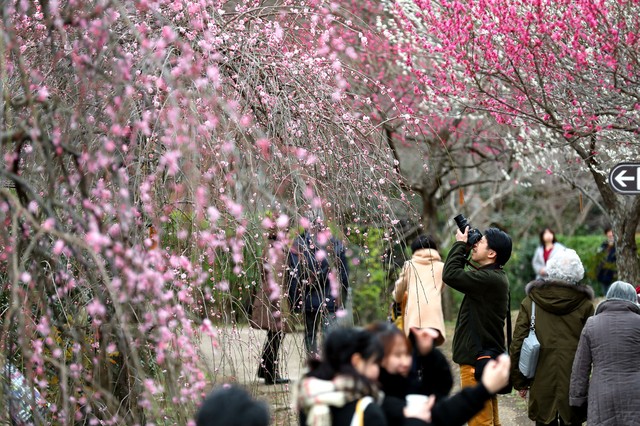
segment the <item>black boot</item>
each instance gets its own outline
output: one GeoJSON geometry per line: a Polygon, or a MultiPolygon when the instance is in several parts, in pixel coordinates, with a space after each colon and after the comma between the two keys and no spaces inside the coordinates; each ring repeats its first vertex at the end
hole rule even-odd
{"type": "Polygon", "coordinates": [[[263,365],[260,365],[258,369],[257,374],[258,378],[263,379],[267,378],[267,374],[266,370],[263,365]]]}
{"type": "Polygon", "coordinates": [[[289,383],[289,379],[279,377],[276,371],[276,368],[279,348],[284,334],[280,331],[269,331],[267,334],[267,338],[263,350],[262,359],[264,363],[259,370],[258,376],[264,378],[267,385],[282,384],[289,383]]]}
{"type": "Polygon", "coordinates": [[[286,384],[290,382],[290,379],[286,378],[283,378],[276,375],[274,379],[272,376],[268,376],[265,380],[265,384],[268,385],[282,384],[286,384]]]}

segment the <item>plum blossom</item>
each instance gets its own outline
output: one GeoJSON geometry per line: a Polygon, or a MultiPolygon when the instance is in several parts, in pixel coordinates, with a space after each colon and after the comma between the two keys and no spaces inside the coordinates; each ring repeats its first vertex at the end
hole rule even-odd
{"type": "Polygon", "coordinates": [[[88,314],[93,316],[96,317],[103,317],[106,313],[106,308],[99,300],[95,299],[88,304],[87,303],[86,309],[88,314]]]}
{"type": "Polygon", "coordinates": [[[160,164],[166,167],[169,174],[174,176],[178,172],[179,168],[179,161],[181,157],[180,151],[174,150],[169,151],[162,156],[160,160],[160,164]]]}

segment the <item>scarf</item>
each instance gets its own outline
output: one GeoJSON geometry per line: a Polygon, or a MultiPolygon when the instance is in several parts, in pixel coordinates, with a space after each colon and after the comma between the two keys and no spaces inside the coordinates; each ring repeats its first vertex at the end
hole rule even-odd
{"type": "Polygon", "coordinates": [[[306,426],[332,426],[330,407],[342,407],[348,403],[353,401],[358,400],[367,395],[373,396],[376,402],[380,402],[382,398],[382,393],[375,390],[373,395],[365,387],[362,383],[348,376],[336,376],[333,380],[329,381],[311,377],[307,377],[300,381],[298,388],[298,393],[296,401],[297,409],[305,413],[307,419],[306,426]]]}

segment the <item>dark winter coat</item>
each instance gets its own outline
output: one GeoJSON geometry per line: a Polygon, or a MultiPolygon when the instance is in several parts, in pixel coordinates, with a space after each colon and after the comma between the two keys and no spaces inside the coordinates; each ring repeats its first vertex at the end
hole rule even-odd
{"type": "Polygon", "coordinates": [[[332,237],[325,245],[320,244],[308,231],[295,238],[289,253],[289,265],[291,273],[291,279],[289,289],[289,299],[294,311],[315,312],[322,308],[330,312],[334,312],[341,308],[349,285],[347,264],[344,245],[337,239],[332,237]],[[336,288],[332,290],[329,275],[332,267],[336,271],[335,276],[337,281],[336,288]],[[318,259],[317,253],[321,250],[327,255],[322,259],[318,259]]]}
{"type": "MultiPolygon", "coordinates": [[[[432,425],[438,426],[462,426],[482,409],[485,402],[492,396],[480,382],[477,386],[465,388],[451,397],[447,397],[448,392],[437,399],[432,411],[432,425]]],[[[382,405],[385,414],[390,425],[400,424],[403,417],[403,410],[406,404],[405,399],[408,394],[416,393],[428,395],[433,394],[427,389],[439,387],[438,383],[426,384],[416,383],[415,379],[389,373],[381,367],[379,380],[381,387],[385,394],[385,398],[382,405]]],[[[423,382],[437,381],[437,379],[429,380],[428,376],[423,376],[423,382]]]]}
{"type": "Polygon", "coordinates": [[[603,425],[618,426],[640,424],[640,307],[632,302],[617,300],[606,300],[598,306],[595,316],[588,319],[581,336],[573,365],[570,390],[570,405],[580,406],[588,402],[588,426],[603,425]]]}
{"type": "Polygon", "coordinates": [[[608,241],[606,241],[601,244],[597,258],[599,261],[596,271],[598,281],[605,286],[612,284],[617,278],[616,251],[615,246],[609,245],[608,241]]]}
{"type": "Polygon", "coordinates": [[[490,265],[477,269],[471,266],[464,268],[467,264],[467,245],[463,242],[455,242],[451,249],[445,263],[443,273],[443,282],[452,288],[461,292],[465,295],[461,304],[455,328],[453,343],[453,361],[459,364],[474,365],[479,352],[484,349],[496,349],[502,352],[506,351],[504,328],[508,307],[509,282],[505,272],[494,265],[490,265]]]}
{"type": "MultiPolygon", "coordinates": [[[[435,395],[438,400],[444,397],[448,396],[453,386],[453,379],[449,363],[444,354],[435,347],[426,355],[421,355],[414,352],[415,361],[415,365],[412,369],[408,378],[403,377],[395,374],[391,375],[382,368],[379,381],[383,386],[382,390],[388,395],[393,395],[404,399],[407,394],[435,395]],[[384,387],[385,384],[389,386],[389,389],[384,387]]],[[[410,340],[414,348],[416,345],[414,336],[411,333],[410,340]]]]}
{"type": "Polygon", "coordinates": [[[565,423],[580,424],[584,421],[580,414],[569,406],[569,391],[571,368],[582,330],[588,318],[592,316],[594,311],[593,301],[595,292],[588,286],[571,284],[560,281],[546,280],[536,280],[528,284],[525,289],[527,295],[522,302],[514,330],[513,340],[510,348],[511,364],[511,380],[515,389],[529,389],[529,401],[528,414],[530,419],[549,424],[559,413],[565,423]],[[529,334],[532,299],[536,304],[536,334],[541,346],[535,377],[529,380],[521,374],[518,367],[523,339],[529,334]]]}

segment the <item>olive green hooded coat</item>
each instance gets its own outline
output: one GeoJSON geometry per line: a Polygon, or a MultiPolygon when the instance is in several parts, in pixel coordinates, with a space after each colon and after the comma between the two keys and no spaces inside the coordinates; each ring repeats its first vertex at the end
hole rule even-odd
{"type": "Polygon", "coordinates": [[[521,304],[510,348],[511,364],[511,380],[515,389],[529,389],[529,400],[528,415],[530,419],[550,424],[558,413],[567,424],[580,424],[585,421],[585,416],[572,409],[569,404],[569,391],[572,366],[582,330],[587,320],[594,312],[594,292],[589,286],[552,280],[536,280],[528,284],[525,289],[527,295],[521,304]],[[541,349],[534,379],[527,379],[520,372],[518,367],[522,342],[529,333],[532,299],[536,305],[535,330],[541,349]]]}

